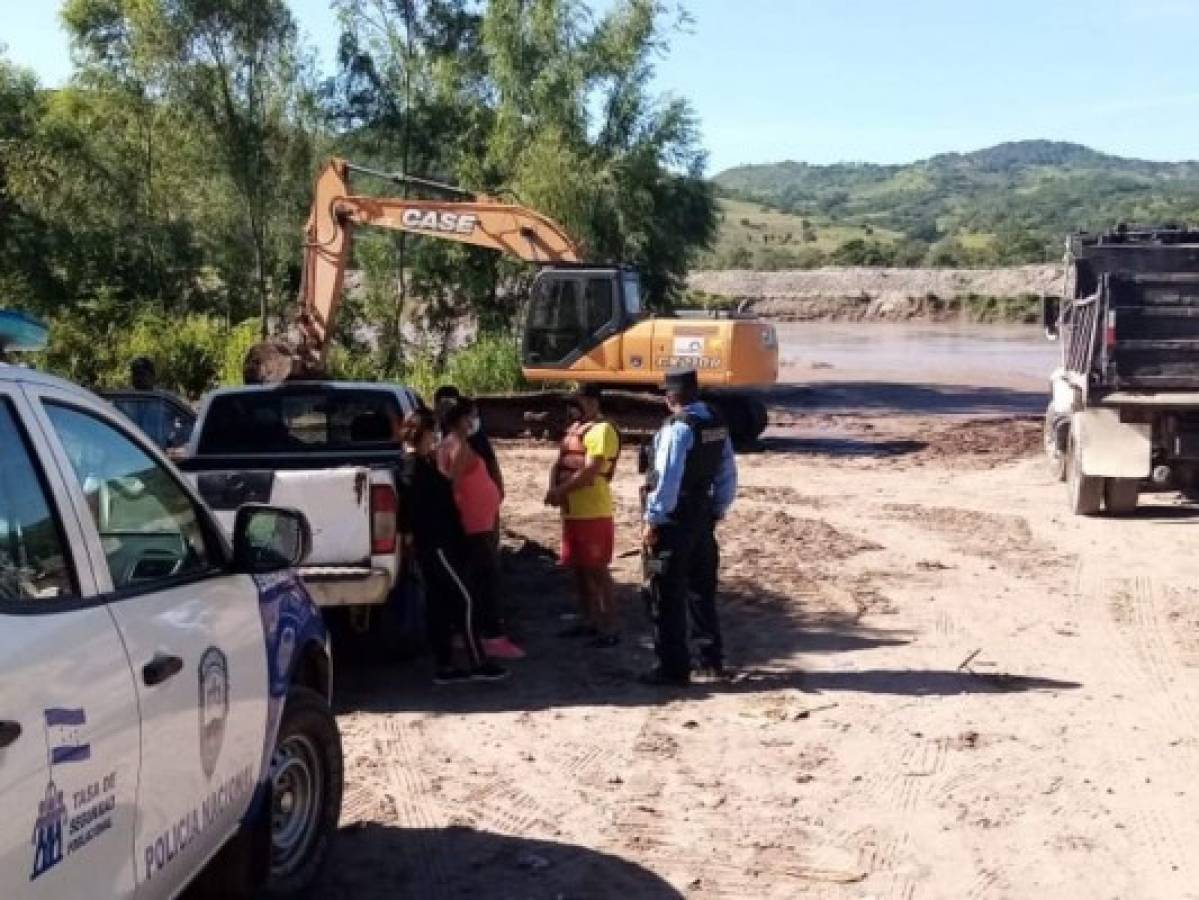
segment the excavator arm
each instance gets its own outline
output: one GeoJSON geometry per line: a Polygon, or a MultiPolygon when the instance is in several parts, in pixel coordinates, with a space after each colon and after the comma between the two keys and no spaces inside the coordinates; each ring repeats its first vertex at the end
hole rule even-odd
{"type": "Polygon", "coordinates": [[[561,227],[548,217],[519,205],[500,202],[491,198],[443,201],[362,196],[351,194],[349,179],[351,167],[345,160],[331,159],[317,177],[313,202],[305,231],[305,247],[298,316],[301,346],[293,350],[294,363],[287,372],[277,364],[254,379],[271,381],[300,374],[313,374],[322,370],[341,301],[346,269],[350,259],[354,228],[365,225],[401,231],[491,249],[533,264],[580,262],[581,250],[561,227]]]}

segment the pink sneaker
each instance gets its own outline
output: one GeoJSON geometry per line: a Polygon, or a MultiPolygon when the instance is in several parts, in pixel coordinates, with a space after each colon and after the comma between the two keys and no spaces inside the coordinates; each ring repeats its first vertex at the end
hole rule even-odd
{"type": "Polygon", "coordinates": [[[526,658],[526,653],[506,636],[495,638],[484,638],[481,642],[482,649],[487,657],[495,659],[520,660],[526,658]]]}

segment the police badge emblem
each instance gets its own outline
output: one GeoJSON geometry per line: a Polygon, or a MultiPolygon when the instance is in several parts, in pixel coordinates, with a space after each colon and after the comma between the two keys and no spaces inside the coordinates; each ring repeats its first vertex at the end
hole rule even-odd
{"type": "Polygon", "coordinates": [[[209,647],[201,657],[198,668],[199,700],[199,738],[201,762],[206,777],[211,778],[214,774],[222,746],[229,709],[229,685],[227,657],[218,647],[209,647]]]}

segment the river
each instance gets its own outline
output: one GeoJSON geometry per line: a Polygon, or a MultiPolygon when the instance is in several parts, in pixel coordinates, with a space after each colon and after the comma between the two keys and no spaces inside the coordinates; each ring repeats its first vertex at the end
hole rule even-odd
{"type": "Polygon", "coordinates": [[[956,324],[834,323],[789,323],[777,325],[780,343],[781,383],[800,383],[843,381],[865,381],[930,384],[1045,391],[1060,348],[1046,339],[1040,326],[956,324]]]}

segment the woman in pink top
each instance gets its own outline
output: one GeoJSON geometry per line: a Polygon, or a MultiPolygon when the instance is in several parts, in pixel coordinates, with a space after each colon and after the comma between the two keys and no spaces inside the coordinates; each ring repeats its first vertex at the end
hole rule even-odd
{"type": "Polygon", "coordinates": [[[494,539],[502,497],[484,462],[470,446],[468,440],[477,422],[477,408],[468,397],[447,402],[440,410],[442,439],[437,452],[438,465],[442,473],[452,481],[454,497],[465,532],[469,555],[472,586],[476,600],[477,626],[483,651],[492,658],[521,659],[525,653],[506,636],[499,610],[499,592],[500,572],[498,548],[494,539]]]}

